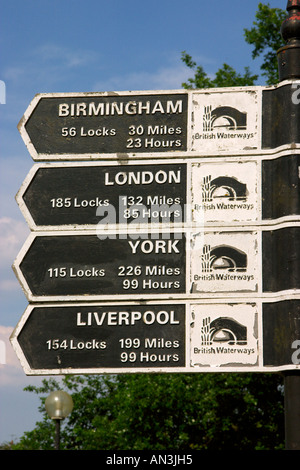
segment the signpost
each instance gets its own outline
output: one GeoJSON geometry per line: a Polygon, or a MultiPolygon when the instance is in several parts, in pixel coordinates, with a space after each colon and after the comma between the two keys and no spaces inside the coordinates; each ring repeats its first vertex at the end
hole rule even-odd
{"type": "MultiPolygon", "coordinates": [[[[35,163],[17,195],[17,201],[32,231],[12,266],[30,303],[10,338],[26,374],[44,374],[126,372],[166,372],[283,371],[286,375],[287,398],[293,397],[300,422],[300,400],[295,399],[294,379],[299,380],[300,356],[300,197],[300,143],[299,120],[300,116],[299,25],[300,0],[288,1],[289,16],[283,28],[288,45],[279,52],[280,84],[270,87],[242,87],[200,90],[40,94],[33,99],[19,124],[20,133],[35,163]]],[[[288,448],[300,448],[299,431],[287,406],[288,448]]]]}
{"type": "MultiPolygon", "coordinates": [[[[267,328],[269,315],[263,316],[262,300],[278,306],[280,302],[292,302],[300,297],[299,249],[300,211],[299,188],[299,156],[300,136],[296,133],[291,144],[285,124],[297,95],[294,81],[286,81],[274,87],[249,87],[222,89],[182,91],[39,95],[34,98],[18,127],[34,160],[51,160],[50,163],[36,163],[25,180],[17,196],[17,201],[32,231],[14,263],[14,269],[29,302],[119,302],[192,301],[217,299],[227,305],[233,302],[259,302],[258,324],[267,328]],[[287,103],[276,120],[276,133],[281,135],[280,142],[274,136],[273,112],[279,97],[287,103]],[[169,146],[171,135],[175,143],[169,146]]],[[[263,345],[263,331],[259,327],[258,344],[263,345]]],[[[289,344],[290,356],[295,358],[293,346],[289,344]]]]}

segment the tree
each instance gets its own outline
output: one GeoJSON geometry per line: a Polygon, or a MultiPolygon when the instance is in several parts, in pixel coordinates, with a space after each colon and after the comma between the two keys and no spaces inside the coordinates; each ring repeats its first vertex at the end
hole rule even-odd
{"type": "MultiPolygon", "coordinates": [[[[73,398],[74,408],[62,429],[61,439],[62,449],[85,450],[201,450],[271,450],[283,448],[283,435],[284,425],[282,417],[283,403],[282,390],[278,385],[278,376],[271,374],[261,376],[257,374],[124,374],[114,376],[71,376],[63,378],[63,387],[73,398]]],[[[54,425],[45,413],[44,402],[47,394],[60,386],[53,380],[44,380],[42,388],[30,387],[29,390],[42,395],[40,410],[44,416],[43,422],[37,423],[33,431],[25,433],[18,444],[12,447],[17,450],[24,449],[48,450],[54,447],[54,425]]]]}
{"type": "MultiPolygon", "coordinates": [[[[254,60],[262,55],[263,61],[261,66],[262,74],[266,79],[266,84],[274,84],[278,81],[277,50],[284,44],[280,32],[280,28],[284,18],[287,16],[286,11],[276,8],[270,8],[269,4],[265,4],[259,3],[258,8],[252,28],[244,30],[245,39],[247,43],[253,46],[252,56],[254,60]]],[[[184,51],[182,54],[182,60],[188,67],[194,71],[194,77],[189,79],[187,83],[181,84],[185,88],[203,88],[233,86],[253,86],[258,78],[258,75],[251,75],[249,67],[245,67],[243,75],[239,74],[229,65],[225,63],[216,73],[215,78],[211,79],[209,78],[201,65],[197,65],[195,61],[193,61],[191,56],[184,51]]]]}
{"type": "Polygon", "coordinates": [[[251,75],[249,67],[245,67],[244,75],[238,74],[232,67],[225,63],[224,63],[222,68],[217,71],[215,78],[210,79],[204,70],[202,66],[197,65],[195,61],[193,61],[191,56],[184,51],[182,53],[182,61],[190,68],[194,71],[194,77],[188,79],[188,83],[182,83],[182,85],[185,89],[196,88],[228,87],[229,86],[249,86],[254,85],[258,77],[257,75],[251,75]]]}
{"type": "Polygon", "coordinates": [[[259,3],[255,21],[252,28],[248,30],[244,30],[246,42],[254,47],[252,54],[253,59],[263,56],[263,62],[261,66],[262,74],[266,79],[266,83],[270,85],[275,84],[278,80],[278,69],[276,52],[284,44],[280,32],[280,28],[283,21],[287,15],[286,11],[276,8],[270,8],[268,4],[259,3]]]}

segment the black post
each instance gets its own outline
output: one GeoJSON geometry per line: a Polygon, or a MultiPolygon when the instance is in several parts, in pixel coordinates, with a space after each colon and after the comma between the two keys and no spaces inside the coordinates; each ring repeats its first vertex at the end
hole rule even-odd
{"type": "MultiPolygon", "coordinates": [[[[300,79],[300,0],[289,0],[287,6],[288,16],[283,22],[281,28],[281,33],[286,45],[279,49],[277,53],[278,60],[279,78],[280,81],[291,79],[300,79]]],[[[300,371],[296,370],[284,371],[284,395],[285,417],[285,446],[286,450],[300,450],[300,371]]],[[[287,123],[289,126],[291,123],[287,123]]]]}
{"type": "Polygon", "coordinates": [[[292,371],[284,373],[284,392],[285,414],[285,444],[286,450],[300,450],[300,375],[299,371],[292,371]]]}
{"type": "Polygon", "coordinates": [[[60,450],[60,419],[55,419],[55,450],[60,450]]]}

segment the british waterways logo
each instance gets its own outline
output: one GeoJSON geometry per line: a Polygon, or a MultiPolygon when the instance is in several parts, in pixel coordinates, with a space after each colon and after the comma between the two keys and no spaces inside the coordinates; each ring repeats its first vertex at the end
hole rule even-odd
{"type": "Polygon", "coordinates": [[[194,305],[191,314],[191,366],[203,365],[218,366],[233,364],[238,364],[242,365],[255,364],[258,358],[257,337],[257,306],[254,304],[233,304],[229,305],[221,304],[209,304],[205,305],[194,305]]]}
{"type": "Polygon", "coordinates": [[[247,140],[254,137],[254,132],[247,132],[247,113],[239,111],[238,109],[228,106],[220,106],[213,109],[211,105],[207,106],[204,106],[204,110],[202,118],[202,133],[197,132],[194,136],[197,139],[207,140],[212,139],[236,139],[247,140]]]}
{"type": "MultiPolygon", "coordinates": [[[[219,345],[243,345],[247,344],[247,330],[246,326],[242,325],[232,318],[222,317],[217,318],[211,321],[211,317],[205,317],[203,321],[201,329],[201,345],[206,346],[214,344],[219,345]]],[[[217,347],[217,351],[221,353],[224,349],[223,346],[221,347],[217,347]]]]}
{"type": "MultiPolygon", "coordinates": [[[[244,252],[233,247],[224,245],[211,248],[211,245],[203,245],[203,251],[201,255],[201,260],[202,272],[207,273],[207,272],[228,270],[231,271],[246,271],[247,265],[247,256],[244,252]]],[[[221,278],[225,277],[222,273],[221,278]]],[[[218,278],[218,274],[216,274],[216,278],[218,278]]]]}
{"type": "Polygon", "coordinates": [[[194,235],[192,243],[191,268],[191,293],[206,292],[253,291],[257,291],[258,285],[258,244],[257,233],[253,232],[204,232],[200,233],[194,235]]]}
{"type": "Polygon", "coordinates": [[[227,93],[210,91],[210,93],[196,92],[193,95],[193,112],[192,116],[193,126],[193,149],[202,153],[218,151],[227,151],[231,153],[245,148],[250,149],[258,148],[258,131],[259,116],[258,95],[256,89],[248,93],[242,90],[227,93]]]}
{"type": "Polygon", "coordinates": [[[247,126],[247,117],[246,113],[241,112],[233,107],[227,106],[222,106],[212,109],[212,106],[204,106],[203,125],[203,132],[209,132],[215,130],[219,132],[240,130],[244,129],[245,130],[247,126]]]}

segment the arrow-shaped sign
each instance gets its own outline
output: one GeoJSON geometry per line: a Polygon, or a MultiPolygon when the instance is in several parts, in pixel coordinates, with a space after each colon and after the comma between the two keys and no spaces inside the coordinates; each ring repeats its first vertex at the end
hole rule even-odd
{"type": "Polygon", "coordinates": [[[82,231],[75,235],[69,232],[52,233],[46,232],[38,234],[32,233],[28,238],[17,258],[14,267],[20,282],[29,300],[68,300],[109,299],[120,296],[124,298],[138,297],[169,296],[185,293],[186,257],[185,235],[183,233],[123,234],[109,233],[96,235],[95,232],[82,231]]]}
{"type": "Polygon", "coordinates": [[[134,304],[82,304],[44,305],[28,306],[20,322],[12,335],[11,340],[26,373],[39,375],[41,373],[76,373],[80,370],[86,373],[96,373],[113,371],[118,372],[124,372],[135,369],[153,372],[159,370],[173,368],[179,369],[185,366],[185,304],[154,304],[146,305],[134,304]]]}
{"type": "Polygon", "coordinates": [[[118,226],[158,224],[175,226],[192,224],[194,227],[250,224],[274,224],[275,219],[286,221],[298,220],[300,212],[299,179],[300,155],[294,154],[272,159],[263,159],[239,162],[226,162],[221,158],[214,162],[207,161],[199,163],[196,159],[188,159],[164,160],[164,164],[154,159],[151,164],[140,160],[122,165],[112,162],[104,164],[99,162],[69,163],[51,163],[35,164],[24,181],[16,197],[19,206],[31,230],[60,230],[101,228],[112,229],[118,226]]]}
{"type": "Polygon", "coordinates": [[[137,224],[180,223],[184,221],[187,198],[187,163],[150,164],[140,163],[135,165],[129,164],[125,165],[93,163],[64,163],[38,164],[34,165],[17,194],[16,199],[31,229],[51,228],[88,228],[96,225],[106,227],[120,225],[137,224]]]}
{"type": "Polygon", "coordinates": [[[300,368],[300,297],[294,299],[263,302],[259,299],[247,298],[243,302],[233,301],[229,304],[215,299],[202,301],[170,301],[114,303],[39,304],[29,305],[11,336],[11,343],[27,375],[146,372],[253,372],[257,371],[266,372],[300,368]]]}
{"type": "Polygon", "coordinates": [[[27,239],[14,264],[15,271],[28,299],[33,301],[76,300],[133,299],[196,298],[200,296],[208,298],[241,296],[251,293],[258,295],[280,292],[299,293],[300,287],[300,264],[299,259],[300,223],[290,227],[275,226],[261,230],[217,231],[213,229],[195,233],[175,231],[167,232],[154,231],[150,233],[142,232],[122,233],[110,232],[97,234],[93,231],[78,231],[75,235],[68,231],[58,233],[48,232],[32,233],[27,239]]]}
{"type": "Polygon", "coordinates": [[[77,93],[38,94],[34,97],[19,124],[19,129],[23,139],[31,155],[34,160],[66,160],[99,158],[105,155],[113,155],[120,160],[128,154],[159,154],[170,152],[187,151],[187,111],[188,93],[182,90],[178,91],[147,92],[77,93]]]}

